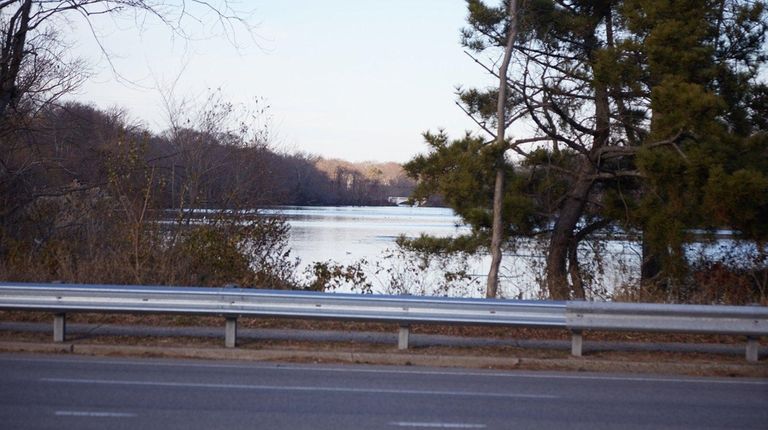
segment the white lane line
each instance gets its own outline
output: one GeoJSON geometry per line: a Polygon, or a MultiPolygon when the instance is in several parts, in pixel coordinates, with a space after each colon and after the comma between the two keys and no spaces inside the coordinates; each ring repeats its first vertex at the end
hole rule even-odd
{"type": "Polygon", "coordinates": [[[199,388],[255,390],[322,392],[358,393],[375,394],[392,394],[415,395],[470,397],[509,398],[526,399],[556,399],[560,396],[514,393],[497,393],[462,391],[411,390],[362,388],[334,387],[291,386],[257,385],[196,383],[117,380],[78,379],[58,378],[40,378],[41,382],[77,384],[138,386],[199,388]]]}
{"type": "Polygon", "coordinates": [[[113,361],[101,360],[39,359],[34,358],[24,359],[7,358],[3,357],[0,362],[41,362],[48,363],[87,364],[139,366],[158,367],[158,366],[202,368],[239,369],[288,371],[306,371],[340,373],[387,374],[452,376],[460,376],[529,379],[552,379],[608,381],[645,382],[712,384],[768,386],[768,380],[707,378],[673,378],[653,376],[646,377],[638,376],[583,375],[522,373],[442,371],[436,370],[416,370],[349,368],[272,365],[253,365],[202,363],[179,363],[156,361],[139,361],[117,360],[113,361]]]}
{"type": "Polygon", "coordinates": [[[768,380],[738,379],[671,378],[662,377],[622,376],[582,375],[553,374],[478,372],[444,371],[426,371],[412,370],[378,369],[332,368],[321,368],[290,366],[283,366],[279,367],[259,367],[263,369],[307,371],[349,373],[430,375],[441,376],[499,377],[518,379],[554,379],[577,380],[616,381],[639,382],[689,383],[704,384],[724,384],[768,386],[768,380]]]}
{"type": "Polygon", "coordinates": [[[452,423],[430,422],[393,422],[389,425],[399,427],[422,428],[435,428],[458,429],[480,429],[488,427],[484,424],[462,423],[452,423]]]}
{"type": "Polygon", "coordinates": [[[136,417],[137,415],[133,413],[106,412],[85,411],[56,411],[54,415],[59,416],[84,417],[112,418],[127,418],[136,417]]]}

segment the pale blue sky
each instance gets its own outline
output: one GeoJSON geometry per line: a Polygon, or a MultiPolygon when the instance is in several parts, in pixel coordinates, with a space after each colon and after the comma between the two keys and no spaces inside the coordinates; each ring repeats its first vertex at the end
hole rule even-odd
{"type": "Polygon", "coordinates": [[[464,0],[297,0],[289,1],[243,0],[241,7],[254,10],[250,22],[255,25],[256,44],[240,32],[236,48],[223,37],[189,42],[173,38],[162,26],[149,24],[141,31],[136,31],[135,21],[129,18],[100,20],[96,27],[121,74],[140,85],[119,84],[84,28],[75,29],[72,40],[77,40],[77,51],[90,61],[96,74],[76,97],[102,107],[122,106],[153,130],[166,129],[167,121],[158,87],[169,87],[177,78],[176,97],[203,99],[209,88],[221,88],[225,97],[237,103],[244,103],[262,96],[270,106],[272,132],[277,145],[284,149],[352,160],[405,161],[426,149],[420,133],[443,127],[455,136],[476,127],[454,104],[454,86],[492,83],[488,76],[463,53],[459,40],[466,15],[464,0]]]}

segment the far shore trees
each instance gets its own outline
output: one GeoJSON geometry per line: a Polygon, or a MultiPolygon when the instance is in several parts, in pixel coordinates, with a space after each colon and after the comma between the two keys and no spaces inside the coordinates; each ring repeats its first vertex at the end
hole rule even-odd
{"type": "MultiPolygon", "coordinates": [[[[130,284],[184,284],[218,286],[229,283],[266,288],[293,288],[296,264],[287,247],[288,223],[278,216],[254,216],[253,210],[277,204],[372,204],[386,202],[386,193],[393,188],[402,194],[409,184],[393,179],[387,184],[381,175],[373,178],[350,167],[348,176],[330,177],[318,167],[319,157],[299,153],[289,154],[276,150],[264,129],[253,129],[262,116],[236,117],[240,109],[214,93],[200,106],[186,106],[171,116],[167,132],[153,133],[128,119],[129,115],[119,109],[103,110],[84,104],[63,100],[90,76],[84,61],[73,56],[65,29],[74,21],[89,27],[100,19],[113,19],[120,16],[136,20],[137,27],[153,19],[176,37],[185,39],[198,30],[218,32],[230,37],[238,29],[250,32],[250,25],[228,0],[213,2],[190,0],[80,0],[54,1],[0,0],[0,279],[20,281],[53,281],[130,284]]],[[[93,35],[117,79],[126,79],[111,63],[111,56],[94,29],[93,35]]]]}

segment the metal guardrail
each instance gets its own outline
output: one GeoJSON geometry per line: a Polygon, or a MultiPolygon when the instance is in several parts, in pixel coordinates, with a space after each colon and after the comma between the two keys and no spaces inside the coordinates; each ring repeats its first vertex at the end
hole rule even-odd
{"type": "Polygon", "coordinates": [[[688,333],[739,335],[747,336],[746,359],[750,362],[758,362],[759,337],[768,335],[768,307],[759,306],[689,305],[570,301],[566,305],[566,325],[572,333],[572,355],[580,356],[582,352],[582,332],[586,330],[595,331],[679,332],[688,333]]]}
{"type": "Polygon", "coordinates": [[[227,288],[106,286],[102,285],[0,283],[0,309],[50,312],[54,314],[54,341],[64,342],[66,327],[66,313],[81,312],[217,315],[225,317],[225,346],[235,347],[238,317],[272,317],[345,320],[395,323],[400,326],[398,345],[401,350],[408,347],[409,329],[412,324],[444,324],[543,327],[569,329],[572,333],[572,355],[582,356],[583,331],[596,330],[614,331],[618,330],[668,332],[680,332],[747,335],[747,361],[758,361],[758,337],[768,335],[768,306],[714,306],[577,302],[530,301],[365,295],[227,288]]]}
{"type": "Polygon", "coordinates": [[[63,342],[65,334],[65,314],[69,312],[148,313],[220,315],[226,318],[225,345],[233,348],[236,343],[237,318],[241,316],[347,320],[396,323],[400,325],[399,348],[407,349],[410,325],[420,323],[541,327],[565,327],[565,302],[543,302],[396,296],[334,294],[313,292],[223,288],[157,287],[45,284],[16,284],[0,283],[0,309],[17,310],[45,311],[57,314],[54,321],[54,340],[63,342]]]}
{"type": "Polygon", "coordinates": [[[759,306],[727,306],[693,305],[626,303],[600,302],[568,302],[566,315],[567,325],[571,330],[642,331],[731,334],[735,335],[760,336],[768,334],[768,308],[759,306]]]}

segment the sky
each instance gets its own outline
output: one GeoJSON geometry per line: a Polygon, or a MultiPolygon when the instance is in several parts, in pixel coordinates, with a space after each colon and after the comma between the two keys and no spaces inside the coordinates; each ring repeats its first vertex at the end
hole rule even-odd
{"type": "Polygon", "coordinates": [[[355,161],[404,162],[427,149],[421,134],[443,128],[455,138],[476,127],[454,103],[456,86],[492,86],[492,79],[464,53],[460,43],[460,29],[465,26],[466,8],[464,0],[242,0],[239,6],[252,29],[250,34],[241,27],[225,36],[211,15],[204,16],[203,25],[190,21],[183,25],[192,37],[184,39],[150,17],[126,15],[99,18],[92,23],[100,44],[109,52],[108,61],[87,26],[74,17],[70,22],[74,52],[88,62],[93,75],[73,98],[104,108],[119,107],[126,109],[131,117],[155,132],[169,128],[164,100],[171,92],[174,106],[185,102],[185,112],[197,110],[212,91],[219,91],[223,99],[249,110],[270,106],[258,122],[266,123],[276,149],[355,161]]]}

